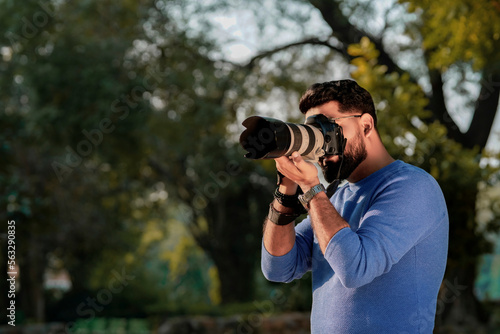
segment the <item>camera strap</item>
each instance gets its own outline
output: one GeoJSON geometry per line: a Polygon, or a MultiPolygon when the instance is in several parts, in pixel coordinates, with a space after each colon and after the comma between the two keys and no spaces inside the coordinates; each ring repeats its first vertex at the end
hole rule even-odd
{"type": "Polygon", "coordinates": [[[337,177],[333,182],[329,184],[326,190],[326,195],[327,193],[328,198],[331,198],[333,196],[337,189],[340,183],[340,174],[343,163],[344,157],[343,153],[341,156],[340,154],[340,165],[337,173],[337,177]]]}
{"type": "Polygon", "coordinates": [[[336,191],[341,180],[337,179],[328,185],[328,186],[326,190],[326,195],[327,193],[328,198],[331,198],[336,191]]]}

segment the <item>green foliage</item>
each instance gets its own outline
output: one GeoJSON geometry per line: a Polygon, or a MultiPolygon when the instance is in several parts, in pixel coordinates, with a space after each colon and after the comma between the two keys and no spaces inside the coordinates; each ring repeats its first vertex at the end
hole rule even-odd
{"type": "Polygon", "coordinates": [[[439,69],[448,67],[456,62],[465,61],[472,61],[476,69],[481,69],[500,60],[500,54],[498,46],[500,42],[500,2],[485,0],[446,0],[437,2],[426,0],[400,0],[400,2],[408,4],[408,10],[419,14],[422,20],[421,29],[423,40],[423,48],[430,54],[429,61],[430,67],[439,69]]]}
{"type": "Polygon", "coordinates": [[[93,318],[95,319],[77,320],[67,333],[89,334],[97,332],[116,333],[123,333],[146,334],[150,333],[150,323],[145,319],[136,319],[114,318],[93,318]]]}
{"type": "MultiPolygon", "coordinates": [[[[50,255],[63,261],[65,268],[70,271],[74,290],[91,288],[91,281],[96,281],[99,271],[114,261],[121,258],[126,251],[133,249],[140,235],[141,223],[129,215],[130,201],[145,191],[137,165],[141,140],[137,135],[144,124],[147,107],[142,97],[134,96],[135,108],[123,101],[136,87],[140,87],[147,74],[137,72],[132,80],[130,71],[122,66],[135,34],[131,26],[119,26],[129,24],[131,20],[114,20],[115,33],[111,33],[110,21],[101,19],[118,6],[112,5],[100,8],[95,1],[78,4],[25,1],[21,10],[11,2],[2,2],[0,13],[4,33],[1,38],[0,81],[0,119],[2,146],[2,172],[0,186],[6,195],[1,197],[2,211],[9,219],[16,219],[19,228],[16,237],[20,246],[17,253],[17,261],[23,273],[19,307],[24,310],[30,319],[40,319],[41,315],[32,310],[40,301],[32,300],[42,288],[44,270],[50,255]],[[107,34],[96,34],[101,28],[107,34]]],[[[129,7],[123,14],[131,12],[129,7]]],[[[100,284],[107,284],[106,278],[100,284]]]]}
{"type": "MultiPolygon", "coordinates": [[[[377,107],[379,132],[388,150],[393,156],[422,168],[430,173],[439,183],[447,201],[450,223],[450,239],[448,269],[452,273],[454,269],[467,263],[474,264],[480,254],[491,251],[491,240],[487,239],[477,230],[475,212],[475,200],[479,183],[492,177],[497,170],[487,166],[482,168],[479,163],[482,154],[476,149],[468,149],[448,138],[446,128],[438,122],[427,124],[422,121],[430,116],[426,108],[428,102],[421,88],[409,80],[408,74],[387,73],[385,66],[377,64],[378,53],[374,45],[365,37],[360,43],[349,48],[349,52],[355,58],[351,61],[356,67],[352,75],[361,85],[371,92],[377,107]]],[[[492,219],[484,223],[483,228],[490,230],[499,230],[498,220],[492,219]]]]}
{"type": "MultiPolygon", "coordinates": [[[[201,302],[197,297],[208,286],[210,290],[203,303],[219,303],[221,296],[219,279],[224,282],[225,299],[235,293],[231,285],[240,282],[240,294],[251,296],[251,274],[239,281],[228,277],[234,270],[234,262],[251,248],[255,254],[242,258],[243,270],[253,273],[260,243],[261,213],[268,199],[261,197],[262,182],[243,176],[254,173],[255,165],[244,160],[238,146],[228,137],[228,126],[234,122],[243,76],[241,71],[233,75],[233,66],[212,60],[206,55],[217,48],[203,36],[188,36],[170,17],[174,2],[156,6],[150,1],[117,3],[90,1],[82,3],[46,3],[46,8],[32,0],[20,11],[10,2],[2,3],[6,10],[1,12],[2,23],[8,32],[2,39],[1,85],[3,158],[1,183],[7,195],[3,200],[9,215],[23,222],[17,233],[20,242],[32,245],[37,251],[36,258],[25,248],[17,254],[23,271],[35,262],[41,264],[32,282],[41,282],[46,264],[42,259],[51,256],[60,259],[72,277],[74,291],[97,291],[108,283],[111,268],[126,266],[137,272],[145,264],[139,258],[153,259],[167,233],[166,225],[176,221],[186,225],[194,238],[186,240],[185,257],[165,257],[162,264],[146,261],[155,268],[143,290],[146,298],[194,284],[200,288],[189,290],[191,303],[201,302]],[[207,256],[192,244],[194,239],[215,262],[218,270],[212,264],[202,267],[207,273],[192,269],[207,256]],[[178,283],[161,286],[152,283],[162,270],[178,283]],[[191,263],[186,272],[176,272],[175,264],[191,263]],[[245,204],[255,212],[249,215],[238,208],[245,204]],[[230,223],[232,219],[248,221],[241,227],[230,223]],[[226,258],[231,252],[235,258],[226,258]]],[[[27,281],[21,295],[31,295],[32,289],[27,281]]],[[[173,302],[184,299],[188,303],[187,295],[179,295],[173,302]]],[[[120,298],[134,298],[125,291],[120,298]]],[[[22,305],[28,310],[36,301],[22,305]]]]}
{"type": "MultiPolygon", "coordinates": [[[[33,320],[36,291],[42,289],[43,270],[50,265],[47,258],[57,258],[70,273],[74,290],[51,309],[68,306],[74,314],[79,303],[109,286],[114,270],[124,270],[135,278],[118,294],[113,295],[114,302],[102,312],[118,316],[140,313],[189,312],[223,314],[256,310],[251,301],[235,307],[238,302],[270,299],[278,287],[254,279],[260,252],[262,219],[272,195],[275,169],[273,161],[258,162],[245,160],[237,142],[242,120],[250,114],[264,114],[290,121],[302,121],[296,106],[300,95],[310,83],[334,79],[343,70],[341,56],[333,52],[350,41],[328,45],[336,37],[318,45],[297,45],[263,53],[244,66],[225,61],[217,39],[207,33],[215,31],[208,14],[226,12],[232,1],[211,3],[176,1],[125,1],[43,2],[28,0],[21,5],[9,0],[0,2],[0,72],[0,177],[2,217],[19,221],[17,236],[21,245],[17,254],[22,271],[32,270],[33,275],[24,275],[19,298],[25,300],[20,306],[33,320]],[[137,305],[137,296],[141,296],[142,305],[137,305]]],[[[454,234],[450,255],[452,265],[474,260],[475,256],[488,249],[488,242],[475,230],[474,205],[478,181],[487,179],[493,170],[478,167],[482,152],[467,150],[449,139],[443,123],[427,122],[431,115],[426,95],[409,75],[389,73],[388,67],[378,65],[379,52],[367,38],[348,49],[356,70],[351,75],[374,95],[379,113],[379,131],[392,155],[428,170],[442,185],[449,205],[454,234]]],[[[477,68],[497,59],[498,21],[497,1],[446,3],[453,10],[445,13],[443,3],[411,1],[423,20],[421,29],[432,66],[442,68],[459,61],[473,61],[477,68]],[[491,24],[478,25],[484,16],[491,24]],[[470,33],[455,34],[462,28],[470,33]]],[[[267,31],[262,7],[271,15],[290,17],[276,24],[280,29],[301,23],[292,33],[306,35],[316,9],[307,2],[295,1],[295,7],[258,1],[247,6],[257,17],[259,31],[269,45],[260,46],[267,51],[278,39],[267,31]]],[[[309,284],[302,284],[300,290],[290,286],[279,288],[288,299],[275,310],[309,309],[309,284]]],[[[497,223],[490,219],[483,227],[495,232],[497,223]]],[[[367,4],[361,12],[364,16],[375,8],[367,4]]]]}

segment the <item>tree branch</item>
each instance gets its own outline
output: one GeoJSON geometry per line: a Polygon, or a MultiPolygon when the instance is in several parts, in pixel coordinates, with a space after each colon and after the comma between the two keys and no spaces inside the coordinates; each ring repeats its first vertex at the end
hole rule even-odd
{"type": "MultiPolygon", "coordinates": [[[[499,102],[500,88],[500,71],[498,70],[492,73],[491,69],[483,71],[483,79],[481,83],[481,92],[476,102],[476,106],[473,118],[470,127],[466,133],[462,133],[454,121],[450,116],[446,106],[443,91],[443,83],[441,75],[437,70],[430,70],[429,75],[432,87],[432,95],[426,94],[430,101],[429,107],[433,113],[433,117],[427,121],[431,121],[437,119],[445,125],[448,131],[449,137],[469,148],[476,146],[484,148],[487,142],[498,106],[499,102]]],[[[358,43],[363,36],[367,36],[375,45],[380,54],[378,61],[379,64],[387,66],[389,72],[395,72],[400,74],[405,73],[394,61],[390,55],[385,50],[381,38],[372,35],[358,28],[349,22],[348,18],[344,16],[340,8],[338,1],[324,0],[310,0],[310,3],[319,10],[325,21],[331,28],[333,32],[332,35],[336,37],[345,45],[358,43]]],[[[416,79],[411,77],[412,82],[417,83],[416,79]]]]}
{"type": "MultiPolygon", "coordinates": [[[[310,3],[319,10],[323,18],[332,30],[332,35],[338,38],[346,47],[351,44],[359,43],[362,37],[366,36],[373,42],[380,53],[378,60],[379,64],[387,66],[389,72],[396,72],[400,74],[405,72],[394,62],[392,58],[385,50],[381,39],[367,32],[362,30],[350,23],[347,17],[345,17],[340,8],[338,1],[326,0],[310,0],[310,3]]],[[[344,54],[347,55],[346,49],[344,54]]]]}
{"type": "Polygon", "coordinates": [[[429,107],[433,114],[427,121],[431,122],[437,119],[441,124],[445,125],[448,131],[448,137],[455,140],[460,142],[462,134],[458,127],[454,121],[451,117],[447,109],[443,89],[443,82],[441,73],[437,70],[429,70],[429,77],[432,89],[432,95],[428,96],[430,102],[429,107]]]}
{"type": "MultiPolygon", "coordinates": [[[[441,74],[438,70],[429,70],[429,76],[432,88],[432,94],[425,94],[430,101],[429,108],[433,114],[427,121],[439,120],[447,128],[449,137],[469,148],[476,146],[484,148],[488,139],[499,102],[500,88],[500,73],[484,72],[481,84],[481,93],[477,100],[474,115],[470,127],[466,133],[462,133],[448,112],[443,91],[443,82],[441,74]]],[[[353,59],[347,52],[348,45],[358,43],[364,35],[372,41],[379,52],[378,63],[387,67],[389,73],[395,72],[401,75],[406,72],[398,66],[390,54],[386,52],[381,38],[362,30],[350,23],[348,19],[342,12],[338,1],[326,0],[310,0],[311,5],[319,10],[323,18],[332,30],[332,35],[327,39],[311,38],[281,46],[263,52],[255,56],[243,67],[251,69],[257,61],[289,48],[305,45],[320,45],[325,46],[341,54],[348,60],[353,59]],[[337,38],[340,46],[334,45],[328,41],[333,37],[337,38]]],[[[418,83],[415,77],[411,77],[411,82],[418,83]]]]}
{"type": "Polygon", "coordinates": [[[466,147],[471,148],[478,145],[481,149],[485,147],[490,133],[499,104],[500,92],[500,70],[493,71],[488,69],[484,69],[482,74],[481,87],[480,93],[476,101],[474,115],[469,128],[463,136],[463,141],[460,142],[466,147]]]}
{"type": "Polygon", "coordinates": [[[325,46],[340,53],[344,53],[345,52],[344,48],[340,48],[333,45],[328,42],[328,40],[322,40],[318,38],[308,38],[301,41],[296,42],[277,47],[273,49],[265,51],[251,58],[249,62],[244,66],[248,68],[253,67],[258,60],[268,57],[274,54],[287,49],[298,46],[307,45],[318,45],[325,46]]]}

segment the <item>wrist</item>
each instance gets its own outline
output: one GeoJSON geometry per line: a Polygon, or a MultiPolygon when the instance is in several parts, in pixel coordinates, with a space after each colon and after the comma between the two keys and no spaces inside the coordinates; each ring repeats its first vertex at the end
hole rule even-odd
{"type": "Polygon", "coordinates": [[[296,218],[300,216],[300,213],[292,212],[291,213],[283,212],[278,211],[274,206],[272,202],[269,206],[269,212],[267,218],[270,221],[276,225],[282,226],[287,225],[293,222],[296,218]]]}
{"type": "Polygon", "coordinates": [[[277,179],[278,191],[285,195],[295,195],[297,191],[298,187],[298,185],[293,181],[286,177],[279,171],[277,171],[277,179]]]}
{"type": "Polygon", "coordinates": [[[309,210],[309,204],[312,199],[321,192],[326,193],[326,189],[320,182],[312,187],[302,195],[298,196],[299,200],[306,210],[309,210]]]}
{"type": "Polygon", "coordinates": [[[307,192],[315,186],[321,183],[319,179],[320,178],[316,178],[316,179],[306,183],[301,183],[300,186],[301,190],[302,188],[303,193],[305,193],[307,192]]]}
{"type": "Polygon", "coordinates": [[[274,197],[275,199],[274,203],[276,204],[275,208],[280,208],[285,210],[285,212],[294,212],[298,214],[302,214],[306,212],[303,207],[303,206],[299,200],[299,195],[303,193],[298,187],[296,193],[292,195],[288,195],[283,193],[277,188],[274,193],[274,197]]]}
{"type": "Polygon", "coordinates": [[[297,193],[298,185],[296,184],[288,186],[284,185],[280,185],[278,188],[279,192],[280,192],[285,195],[294,195],[297,193]]]}

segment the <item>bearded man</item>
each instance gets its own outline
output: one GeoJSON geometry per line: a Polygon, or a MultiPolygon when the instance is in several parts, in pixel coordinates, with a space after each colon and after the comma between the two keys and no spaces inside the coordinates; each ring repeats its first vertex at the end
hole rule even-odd
{"type": "Polygon", "coordinates": [[[332,155],[321,158],[319,162],[325,178],[329,183],[337,179],[346,180],[330,198],[320,182],[316,166],[305,160],[296,152],[289,157],[283,156],[275,159],[277,168],[282,176],[264,226],[261,267],[265,277],[270,281],[289,282],[312,270],[312,288],[313,300],[311,316],[311,333],[433,333],[438,291],[442,281],[447,259],[449,222],[446,205],[441,189],[433,177],[423,170],[391,157],[381,140],[377,128],[377,118],[372,96],[352,79],[313,84],[300,99],[299,108],[306,118],[320,113],[340,125],[347,142],[343,157],[332,155]],[[297,216],[298,187],[303,191],[301,202],[308,211],[307,218],[295,226],[294,221],[297,216]]]}

